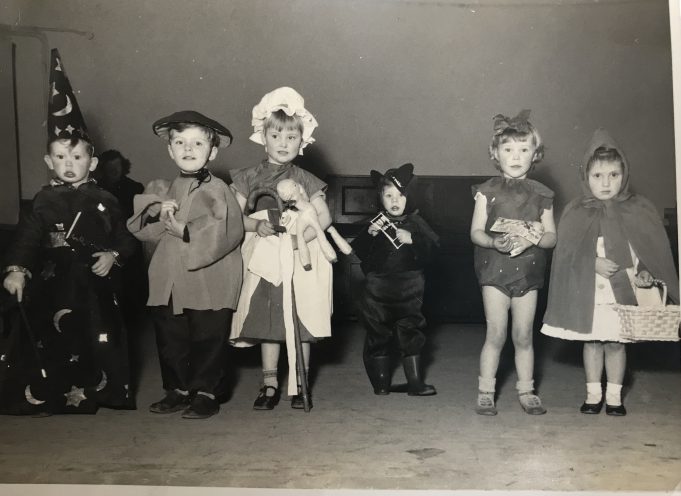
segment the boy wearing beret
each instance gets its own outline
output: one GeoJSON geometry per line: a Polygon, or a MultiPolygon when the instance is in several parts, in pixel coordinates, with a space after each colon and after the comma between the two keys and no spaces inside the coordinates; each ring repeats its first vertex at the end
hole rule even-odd
{"type": "Polygon", "coordinates": [[[220,411],[215,391],[223,376],[224,352],[233,311],[236,307],[242,280],[242,259],[239,248],[244,233],[241,210],[232,192],[225,182],[211,174],[206,165],[216,157],[219,147],[228,147],[233,139],[229,130],[217,122],[195,111],[180,111],[156,121],[153,125],[154,134],[168,141],[168,153],[180,171],[166,194],[142,194],[135,197],[134,214],[128,221],[128,229],[141,241],[157,243],[149,267],[149,299],[156,336],[165,397],[150,406],[150,412],[166,414],[183,410],[182,418],[201,419],[210,417],[220,411]]]}

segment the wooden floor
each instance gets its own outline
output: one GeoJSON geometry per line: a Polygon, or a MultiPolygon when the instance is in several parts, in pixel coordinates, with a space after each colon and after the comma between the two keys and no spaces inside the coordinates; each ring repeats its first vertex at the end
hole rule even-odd
{"type": "MultiPolygon", "coordinates": [[[[511,348],[504,355],[499,378],[498,417],[480,417],[473,412],[477,385],[477,362],[485,331],[479,326],[441,325],[431,329],[427,379],[439,389],[437,397],[418,398],[397,394],[381,397],[373,395],[361,365],[362,330],[356,323],[341,323],[334,326],[334,337],[313,346],[313,410],[309,413],[293,409],[284,400],[272,411],[253,411],[251,407],[261,381],[257,349],[233,350],[232,394],[218,415],[208,420],[183,420],[179,414],[161,416],[148,413],[147,406],[160,397],[160,378],[151,330],[144,324],[135,336],[140,360],[137,411],[100,410],[96,416],[56,416],[45,418],[5,417],[0,418],[0,483],[43,484],[111,484],[116,485],[334,489],[624,491],[670,491],[681,489],[681,364],[679,343],[633,345],[628,347],[629,363],[624,402],[630,413],[622,418],[580,415],[578,408],[585,397],[579,345],[536,335],[537,387],[549,411],[545,416],[529,416],[522,411],[515,394],[511,348]]],[[[395,381],[402,381],[401,370],[396,370],[395,381]]]]}

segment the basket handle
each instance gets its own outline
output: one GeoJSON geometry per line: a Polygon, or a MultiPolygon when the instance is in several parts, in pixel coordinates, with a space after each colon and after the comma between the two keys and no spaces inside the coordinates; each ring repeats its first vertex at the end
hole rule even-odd
{"type": "Polygon", "coordinates": [[[662,305],[665,306],[667,301],[667,287],[666,283],[662,280],[658,279],[654,279],[652,284],[661,288],[662,292],[662,305]]]}

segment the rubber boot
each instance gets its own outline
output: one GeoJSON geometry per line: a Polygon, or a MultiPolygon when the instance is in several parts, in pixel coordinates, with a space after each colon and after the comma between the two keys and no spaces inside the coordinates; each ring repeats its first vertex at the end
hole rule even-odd
{"type": "Polygon", "coordinates": [[[423,382],[420,369],[420,355],[411,355],[403,358],[403,366],[408,385],[407,394],[411,396],[428,396],[436,394],[436,390],[432,385],[428,385],[423,382]]]}
{"type": "Polygon", "coordinates": [[[367,374],[373,387],[374,393],[377,395],[387,395],[390,391],[391,379],[390,356],[383,356],[373,357],[364,355],[364,363],[367,374]]]}

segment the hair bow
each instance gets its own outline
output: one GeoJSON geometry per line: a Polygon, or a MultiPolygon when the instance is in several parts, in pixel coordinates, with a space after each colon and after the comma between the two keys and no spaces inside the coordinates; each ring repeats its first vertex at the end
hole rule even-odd
{"type": "Polygon", "coordinates": [[[529,109],[523,109],[519,114],[512,118],[510,118],[501,114],[494,115],[494,135],[499,135],[509,129],[523,133],[527,133],[531,132],[530,124],[528,120],[531,110],[529,109]]]}

